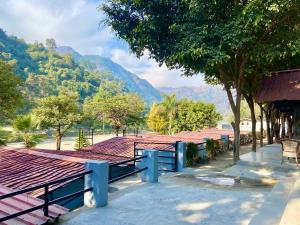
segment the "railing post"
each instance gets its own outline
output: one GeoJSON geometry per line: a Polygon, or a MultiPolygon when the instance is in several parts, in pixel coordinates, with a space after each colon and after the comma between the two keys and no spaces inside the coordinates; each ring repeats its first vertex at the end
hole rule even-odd
{"type": "Polygon", "coordinates": [[[84,194],[84,205],[88,207],[102,207],[106,205],[107,205],[108,199],[108,178],[109,168],[108,161],[107,161],[88,160],[90,161],[85,162],[85,170],[88,171],[92,170],[93,172],[92,173],[85,176],[85,189],[93,187],[93,190],[84,194]]]}
{"type": "Polygon", "coordinates": [[[177,154],[177,171],[180,171],[184,170],[182,169],[186,167],[186,143],[184,142],[177,142],[177,150],[176,148],[177,154]]]}
{"type": "Polygon", "coordinates": [[[49,213],[49,209],[48,211],[49,207],[49,186],[47,185],[45,186],[44,199],[44,210],[43,208],[44,212],[44,216],[48,217],[49,213]]]}
{"type": "Polygon", "coordinates": [[[157,183],[158,181],[158,151],[156,150],[143,150],[142,156],[147,156],[147,157],[142,159],[141,163],[142,167],[147,167],[147,169],[141,172],[141,178],[143,182],[157,183]]]}

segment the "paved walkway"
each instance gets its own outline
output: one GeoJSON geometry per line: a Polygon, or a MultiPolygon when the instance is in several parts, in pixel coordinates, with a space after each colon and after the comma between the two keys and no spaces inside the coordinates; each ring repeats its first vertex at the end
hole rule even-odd
{"type": "Polygon", "coordinates": [[[228,224],[232,225],[261,224],[273,224],[268,222],[270,218],[275,219],[275,224],[279,224],[285,208],[289,201],[290,194],[286,195],[286,192],[293,193],[292,188],[294,187],[295,177],[299,171],[292,165],[285,165],[281,167],[281,151],[280,146],[275,145],[273,146],[267,146],[256,153],[248,153],[242,156],[240,162],[236,165],[222,172],[214,170],[195,168],[187,168],[181,173],[171,173],[164,175],[159,178],[159,183],[155,184],[142,183],[132,179],[124,180],[113,185],[108,206],[103,208],[91,209],[84,208],[63,217],[62,224],[71,225],[88,224],[127,225],[152,225],[156,224],[173,225],[188,225],[192,224],[211,225],[228,224]],[[283,181],[288,177],[293,177],[293,181],[287,187],[281,183],[273,190],[273,186],[279,181],[283,181]],[[272,212],[279,212],[276,218],[270,213],[266,215],[266,210],[260,211],[261,207],[268,208],[272,212]],[[271,210],[270,206],[279,206],[271,210]],[[261,222],[263,218],[266,223],[261,222]],[[260,222],[255,224],[255,220],[260,222]],[[280,200],[279,204],[276,203],[280,200]]]}

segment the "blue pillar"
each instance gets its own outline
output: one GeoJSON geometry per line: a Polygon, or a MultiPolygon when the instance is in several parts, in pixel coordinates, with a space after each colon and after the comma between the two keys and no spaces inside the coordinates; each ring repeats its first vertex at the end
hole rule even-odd
{"type": "Polygon", "coordinates": [[[89,174],[85,176],[85,181],[84,183],[85,189],[92,187],[94,189],[93,190],[84,194],[84,205],[88,207],[102,207],[106,205],[107,205],[108,199],[108,173],[109,168],[108,161],[107,161],[88,160],[85,164],[85,169],[86,171],[93,170],[92,174],[89,174]]]}
{"type": "Polygon", "coordinates": [[[147,156],[147,157],[142,159],[141,166],[142,168],[147,167],[147,169],[141,172],[141,178],[143,182],[157,183],[158,181],[158,151],[156,150],[143,150],[142,156],[147,156]]]}
{"type": "Polygon", "coordinates": [[[222,141],[229,141],[229,135],[221,135],[220,138],[222,141]]]}
{"type": "Polygon", "coordinates": [[[186,166],[186,143],[182,142],[177,142],[177,171],[179,171],[179,172],[183,170],[186,166]]]}

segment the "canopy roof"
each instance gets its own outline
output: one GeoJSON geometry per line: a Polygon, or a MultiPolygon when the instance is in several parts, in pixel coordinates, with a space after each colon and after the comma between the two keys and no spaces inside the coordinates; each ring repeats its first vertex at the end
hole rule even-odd
{"type": "Polygon", "coordinates": [[[289,70],[277,72],[274,72],[271,76],[264,79],[262,86],[256,97],[256,99],[258,103],[270,102],[280,101],[284,101],[288,100],[289,101],[300,100],[300,69],[296,69],[298,70],[289,70]]]}

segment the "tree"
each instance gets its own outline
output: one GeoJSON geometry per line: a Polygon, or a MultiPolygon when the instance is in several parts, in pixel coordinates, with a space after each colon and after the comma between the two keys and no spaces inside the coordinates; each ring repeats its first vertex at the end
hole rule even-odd
{"type": "Polygon", "coordinates": [[[154,131],[162,134],[166,134],[168,131],[168,118],[166,117],[166,113],[164,107],[159,104],[153,104],[153,106],[151,108],[147,118],[147,124],[150,129],[154,131]]]}
{"type": "Polygon", "coordinates": [[[170,68],[182,69],[187,77],[201,72],[205,74],[207,82],[223,84],[227,94],[234,117],[234,161],[239,160],[240,132],[240,105],[242,97],[242,89],[248,68],[260,61],[271,62],[282,54],[291,44],[299,39],[299,15],[300,4],[294,0],[280,1],[276,0],[264,1],[257,0],[251,1],[229,1],[219,0],[215,1],[197,0],[136,1],[120,0],[109,0],[101,7],[107,16],[106,23],[114,29],[119,37],[127,41],[131,49],[138,56],[142,56],[146,49],[151,57],[161,64],[165,63],[170,68]]]}
{"type": "Polygon", "coordinates": [[[48,128],[52,128],[55,130],[57,151],[61,149],[61,142],[62,138],[69,129],[74,125],[82,120],[82,115],[80,111],[80,106],[78,102],[78,95],[71,93],[63,93],[57,96],[52,96],[41,99],[38,106],[34,111],[35,115],[42,127],[48,128]]]}
{"type": "Polygon", "coordinates": [[[46,46],[48,49],[52,49],[52,50],[57,48],[57,47],[55,39],[51,38],[47,38],[49,39],[46,39],[46,46]]]}
{"type": "Polygon", "coordinates": [[[87,99],[84,104],[84,110],[85,114],[94,119],[102,120],[103,124],[107,121],[115,130],[117,137],[121,128],[125,131],[128,126],[132,126],[136,127],[143,123],[144,114],[145,108],[145,104],[139,96],[140,95],[129,93],[124,93],[124,88],[123,84],[112,81],[106,81],[101,84],[99,88],[97,93],[91,99],[87,99]]]}
{"type": "Polygon", "coordinates": [[[20,87],[21,89],[21,80],[13,73],[13,69],[12,66],[7,63],[3,62],[5,61],[0,60],[0,119],[2,119],[11,118],[14,114],[17,107],[21,105],[22,101],[22,97],[20,87]]]}
{"type": "Polygon", "coordinates": [[[18,137],[22,138],[24,145],[27,148],[31,148],[35,146],[40,142],[41,142],[44,136],[43,134],[36,133],[37,127],[37,123],[36,123],[34,118],[30,114],[28,115],[20,115],[16,117],[16,118],[13,122],[13,127],[16,132],[18,137]]]}
{"type": "Polygon", "coordinates": [[[173,133],[173,121],[176,111],[176,95],[175,93],[171,95],[164,95],[163,101],[161,103],[168,115],[168,131],[169,135],[172,135],[173,133]]]}
{"type": "Polygon", "coordinates": [[[177,102],[177,110],[174,122],[174,132],[187,131],[198,131],[204,128],[216,127],[218,123],[222,118],[221,114],[218,113],[214,104],[199,102],[184,99],[177,102]]]}
{"type": "MultiPolygon", "coordinates": [[[[179,101],[175,101],[176,109],[175,113],[172,120],[172,133],[176,132],[185,131],[196,131],[200,130],[204,128],[212,127],[216,127],[218,122],[222,119],[222,116],[217,112],[214,104],[211,104],[200,102],[184,99],[179,101]]],[[[170,110],[164,102],[153,105],[148,115],[147,122],[148,126],[153,130],[160,133],[165,134],[170,132],[169,128],[170,128],[169,110],[170,110]]]]}
{"type": "Polygon", "coordinates": [[[109,122],[116,132],[117,137],[121,128],[126,129],[127,126],[133,123],[133,121],[137,121],[138,119],[143,117],[143,113],[145,109],[144,107],[144,103],[141,99],[137,94],[126,94],[120,94],[107,99],[106,100],[102,102],[102,111],[109,122]]]}

